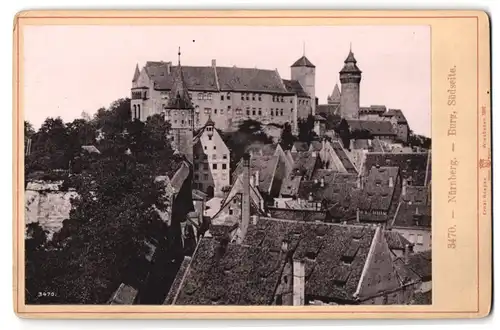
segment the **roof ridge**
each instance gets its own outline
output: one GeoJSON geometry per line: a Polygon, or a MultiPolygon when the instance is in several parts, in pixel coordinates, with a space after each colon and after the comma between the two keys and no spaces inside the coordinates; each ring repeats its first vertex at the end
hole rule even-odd
{"type": "Polygon", "coordinates": [[[182,278],[175,296],[174,295],[174,299],[172,301],[172,305],[175,305],[176,301],[177,300],[183,286],[185,280],[188,274],[193,260],[199,247],[202,240],[203,239],[199,239],[195,249],[192,255],[192,257],[190,257],[189,263],[185,270],[182,278]]]}
{"type": "Polygon", "coordinates": [[[373,237],[368,254],[366,258],[360,278],[355,292],[352,296],[356,297],[359,295],[361,288],[362,283],[366,274],[368,270],[368,268],[374,253],[375,245],[377,239],[380,234],[380,228],[381,227],[377,226],[376,231],[373,237]]]}

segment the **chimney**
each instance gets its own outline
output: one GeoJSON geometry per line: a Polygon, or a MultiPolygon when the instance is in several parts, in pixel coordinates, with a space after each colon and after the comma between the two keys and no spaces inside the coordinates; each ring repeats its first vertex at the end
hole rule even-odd
{"type": "Polygon", "coordinates": [[[293,306],[305,306],[305,264],[303,261],[295,260],[293,262],[293,306]]]}
{"type": "Polygon", "coordinates": [[[242,241],[238,242],[240,244],[243,240],[246,234],[250,220],[250,177],[251,179],[250,172],[250,156],[247,152],[243,156],[243,190],[242,199],[241,230],[241,234],[239,238],[242,241]]]}
{"type": "Polygon", "coordinates": [[[257,187],[259,186],[259,178],[260,180],[259,174],[259,170],[256,170],[255,173],[254,185],[257,187]]]}
{"type": "Polygon", "coordinates": [[[394,181],[392,176],[390,176],[389,179],[389,187],[393,187],[394,185],[394,181]]]}
{"type": "Polygon", "coordinates": [[[401,194],[402,196],[406,196],[407,190],[407,180],[408,179],[404,178],[402,184],[402,190],[401,194]]]}
{"type": "Polygon", "coordinates": [[[212,59],[211,62],[212,67],[215,68],[216,66],[216,59],[212,59]]]}
{"type": "Polygon", "coordinates": [[[409,249],[409,244],[406,244],[404,250],[404,254],[403,259],[404,257],[404,263],[407,264],[409,263],[409,253],[410,247],[409,249]]]}
{"type": "Polygon", "coordinates": [[[320,186],[323,187],[324,187],[324,178],[321,178],[320,181],[320,186]]]}
{"type": "Polygon", "coordinates": [[[167,74],[170,75],[171,73],[171,66],[172,62],[168,62],[166,63],[167,69],[167,74]]]}

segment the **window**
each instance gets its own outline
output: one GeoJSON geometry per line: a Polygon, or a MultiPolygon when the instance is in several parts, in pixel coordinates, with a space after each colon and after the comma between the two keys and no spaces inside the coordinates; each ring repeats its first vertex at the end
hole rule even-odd
{"type": "Polygon", "coordinates": [[[250,115],[250,110],[246,110],[247,117],[248,116],[250,115]]]}
{"type": "Polygon", "coordinates": [[[228,113],[231,111],[231,106],[229,106],[227,107],[228,113]]]}
{"type": "Polygon", "coordinates": [[[205,166],[203,166],[204,170],[208,170],[208,163],[204,163],[203,165],[205,166]]]}
{"type": "Polygon", "coordinates": [[[178,120],[174,120],[174,123],[177,124],[178,122],[178,120]]]}
{"type": "Polygon", "coordinates": [[[216,150],[216,146],[213,146],[213,150],[216,150]]]}
{"type": "Polygon", "coordinates": [[[291,97],[290,99],[290,103],[293,103],[293,99],[291,97]]]}
{"type": "Polygon", "coordinates": [[[252,94],[252,100],[256,101],[255,100],[255,94],[252,94]]]}
{"type": "Polygon", "coordinates": [[[241,96],[241,100],[245,100],[245,94],[242,93],[241,96]]]}
{"type": "Polygon", "coordinates": [[[198,96],[198,100],[202,100],[203,98],[203,94],[202,93],[198,93],[197,98],[198,96]]]}
{"type": "Polygon", "coordinates": [[[217,109],[214,109],[214,114],[217,114],[217,109]]]}
{"type": "Polygon", "coordinates": [[[211,113],[211,109],[209,108],[205,108],[204,110],[205,114],[210,114],[211,113]]]}
{"type": "Polygon", "coordinates": [[[230,207],[229,210],[229,215],[233,215],[233,211],[230,207]]]}
{"type": "Polygon", "coordinates": [[[204,146],[204,150],[207,150],[207,146],[204,146]]]}
{"type": "Polygon", "coordinates": [[[212,140],[212,136],[208,135],[210,136],[208,136],[209,140],[212,140]]]}
{"type": "Polygon", "coordinates": [[[212,93],[208,93],[207,98],[208,100],[212,100],[212,93]]]}
{"type": "Polygon", "coordinates": [[[255,116],[256,114],[255,108],[252,108],[252,115],[255,116]]]}
{"type": "Polygon", "coordinates": [[[222,164],[222,169],[224,169],[222,170],[227,169],[227,164],[223,163],[225,164],[222,164]]]}
{"type": "Polygon", "coordinates": [[[223,154],[223,159],[227,159],[227,154],[223,154]]]}
{"type": "Polygon", "coordinates": [[[283,109],[281,109],[280,114],[282,117],[283,115],[283,109]]]}
{"type": "Polygon", "coordinates": [[[419,245],[423,245],[423,236],[422,234],[418,234],[417,237],[417,244],[419,245]]]}
{"type": "Polygon", "coordinates": [[[290,110],[292,114],[294,109],[292,107],[290,110]]]}
{"type": "Polygon", "coordinates": [[[409,242],[414,244],[415,242],[415,234],[410,234],[409,237],[409,242]]]}
{"type": "Polygon", "coordinates": [[[220,109],[220,113],[221,115],[224,114],[224,109],[220,109]]]}
{"type": "Polygon", "coordinates": [[[140,105],[137,105],[137,118],[140,119],[141,117],[140,113],[141,113],[140,105]]]}
{"type": "Polygon", "coordinates": [[[184,125],[185,123],[185,121],[183,120],[181,120],[181,124],[184,125]]]}
{"type": "Polygon", "coordinates": [[[231,94],[229,93],[227,93],[227,100],[230,100],[231,98],[231,94]]]}
{"type": "Polygon", "coordinates": [[[258,100],[261,101],[262,99],[261,94],[258,94],[258,100]]]}
{"type": "Polygon", "coordinates": [[[217,169],[217,164],[215,163],[213,164],[212,165],[212,169],[215,170],[217,169]]]}
{"type": "Polygon", "coordinates": [[[221,95],[220,99],[222,100],[220,101],[224,101],[224,95],[221,95]]]}
{"type": "Polygon", "coordinates": [[[284,102],[284,98],[285,97],[281,96],[281,102],[284,102]]]}
{"type": "Polygon", "coordinates": [[[250,95],[246,94],[246,100],[249,100],[249,96],[250,95]]]}
{"type": "Polygon", "coordinates": [[[274,116],[274,113],[272,108],[271,111],[271,116],[274,116]]]}
{"type": "Polygon", "coordinates": [[[196,181],[199,180],[199,176],[200,175],[196,174],[195,173],[194,178],[196,181]]]}
{"type": "Polygon", "coordinates": [[[197,170],[199,169],[199,164],[195,163],[194,165],[194,169],[197,170]]]}
{"type": "Polygon", "coordinates": [[[272,98],[272,101],[275,102],[275,96],[273,94],[272,98]]]}
{"type": "Polygon", "coordinates": [[[208,174],[204,174],[204,180],[207,181],[208,179],[208,174]]]}
{"type": "Polygon", "coordinates": [[[260,109],[259,107],[258,114],[259,116],[262,115],[261,107],[260,109]]]}
{"type": "Polygon", "coordinates": [[[215,159],[213,160],[217,159],[217,155],[215,154],[213,154],[212,157],[212,159],[215,159]]]}

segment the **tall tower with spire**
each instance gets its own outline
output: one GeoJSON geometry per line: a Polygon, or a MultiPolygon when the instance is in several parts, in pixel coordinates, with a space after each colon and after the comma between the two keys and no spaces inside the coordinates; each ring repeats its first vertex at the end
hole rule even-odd
{"type": "Polygon", "coordinates": [[[180,59],[180,49],[179,47],[178,58],[178,65],[174,74],[174,81],[171,89],[169,93],[168,102],[165,108],[166,118],[170,121],[173,146],[181,153],[185,155],[188,160],[192,163],[193,161],[193,143],[194,121],[194,108],[183,75],[180,59]]]}
{"type": "Polygon", "coordinates": [[[348,56],[344,62],[344,66],[340,72],[341,89],[340,102],[340,113],[343,118],[350,119],[355,119],[359,118],[359,112],[360,84],[362,71],[357,66],[357,62],[351,48],[350,48],[348,56]]]}
{"type": "Polygon", "coordinates": [[[314,115],[316,107],[315,82],[315,67],[309,59],[305,55],[305,45],[304,43],[303,56],[296,61],[291,65],[291,79],[298,81],[311,98],[310,102],[311,108],[311,114],[314,115]]]}

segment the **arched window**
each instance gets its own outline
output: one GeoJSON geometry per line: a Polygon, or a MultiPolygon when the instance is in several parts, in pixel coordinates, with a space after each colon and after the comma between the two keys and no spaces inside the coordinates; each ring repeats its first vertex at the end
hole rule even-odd
{"type": "Polygon", "coordinates": [[[137,116],[136,111],[136,105],[134,105],[133,108],[133,118],[131,119],[136,119],[137,116]]]}
{"type": "Polygon", "coordinates": [[[137,119],[140,119],[141,117],[141,112],[140,105],[137,105],[137,119]]]}

